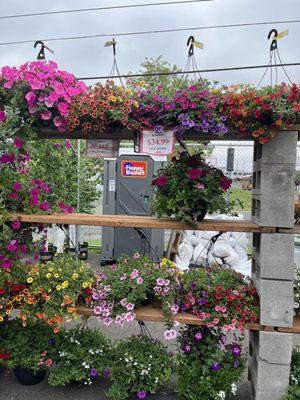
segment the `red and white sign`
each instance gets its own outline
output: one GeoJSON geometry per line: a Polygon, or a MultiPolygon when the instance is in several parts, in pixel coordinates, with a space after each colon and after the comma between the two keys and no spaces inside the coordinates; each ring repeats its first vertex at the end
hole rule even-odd
{"type": "Polygon", "coordinates": [[[171,130],[164,130],[160,132],[156,132],[152,130],[143,130],[140,135],[140,152],[146,154],[160,156],[166,156],[174,153],[175,139],[175,133],[171,130]]]}
{"type": "Polygon", "coordinates": [[[123,160],[121,164],[121,175],[122,177],[133,178],[146,178],[147,176],[148,170],[148,166],[147,161],[146,161],[145,161],[123,160]]]}
{"type": "Polygon", "coordinates": [[[86,156],[96,158],[114,158],[118,157],[119,147],[119,140],[113,140],[93,139],[88,139],[87,142],[86,152],[86,156]]]}

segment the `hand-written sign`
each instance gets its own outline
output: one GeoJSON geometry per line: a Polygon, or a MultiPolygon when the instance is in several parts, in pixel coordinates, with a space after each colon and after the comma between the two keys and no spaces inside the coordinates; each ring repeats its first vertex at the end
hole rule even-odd
{"type": "Polygon", "coordinates": [[[142,153],[159,156],[166,156],[174,153],[175,139],[175,133],[171,130],[164,130],[156,132],[152,130],[143,130],[140,135],[140,152],[142,153]]]}
{"type": "Polygon", "coordinates": [[[86,156],[96,158],[114,158],[118,157],[119,149],[119,140],[113,140],[93,139],[88,139],[87,142],[86,152],[86,156]]]}

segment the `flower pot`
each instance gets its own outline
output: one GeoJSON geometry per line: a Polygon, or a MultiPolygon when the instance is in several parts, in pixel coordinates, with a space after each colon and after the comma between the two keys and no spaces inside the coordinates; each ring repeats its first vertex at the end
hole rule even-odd
{"type": "Polygon", "coordinates": [[[47,251],[39,251],[39,255],[40,259],[41,262],[45,262],[52,261],[54,256],[54,255],[53,251],[49,250],[47,251]]]}
{"type": "Polygon", "coordinates": [[[32,370],[18,367],[13,369],[13,371],[17,379],[20,384],[28,386],[37,384],[41,382],[42,382],[46,375],[46,371],[39,371],[35,372],[32,370]]]}
{"type": "Polygon", "coordinates": [[[208,208],[206,201],[201,201],[200,203],[199,201],[199,206],[198,210],[195,210],[195,212],[191,212],[191,216],[194,220],[195,222],[199,222],[203,221],[206,215],[208,208]]]}
{"type": "Polygon", "coordinates": [[[155,297],[155,296],[154,292],[150,292],[146,294],[146,298],[142,301],[141,306],[145,306],[150,305],[153,301],[155,297]]]}

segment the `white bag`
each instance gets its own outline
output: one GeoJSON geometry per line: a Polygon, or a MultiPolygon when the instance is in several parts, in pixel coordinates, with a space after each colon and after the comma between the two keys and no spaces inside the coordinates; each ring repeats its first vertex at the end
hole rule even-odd
{"type": "Polygon", "coordinates": [[[194,254],[193,252],[192,262],[197,265],[205,264],[207,256],[207,247],[209,246],[207,240],[200,240],[199,244],[194,248],[194,254]]]}
{"type": "Polygon", "coordinates": [[[175,258],[175,263],[178,268],[183,271],[188,269],[188,268],[190,264],[191,263],[181,260],[178,256],[177,254],[175,258]]]}
{"type": "Polygon", "coordinates": [[[191,261],[193,254],[193,246],[189,243],[188,239],[184,239],[184,241],[179,245],[178,250],[178,256],[182,261],[190,263],[189,262],[191,261]]]}

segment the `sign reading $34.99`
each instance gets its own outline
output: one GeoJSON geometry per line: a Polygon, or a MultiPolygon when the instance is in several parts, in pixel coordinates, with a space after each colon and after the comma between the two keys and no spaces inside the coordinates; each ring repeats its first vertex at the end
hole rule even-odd
{"type": "Polygon", "coordinates": [[[162,156],[166,156],[174,153],[175,140],[175,136],[173,130],[162,130],[157,132],[153,130],[143,130],[140,135],[140,152],[151,155],[162,156]]]}

